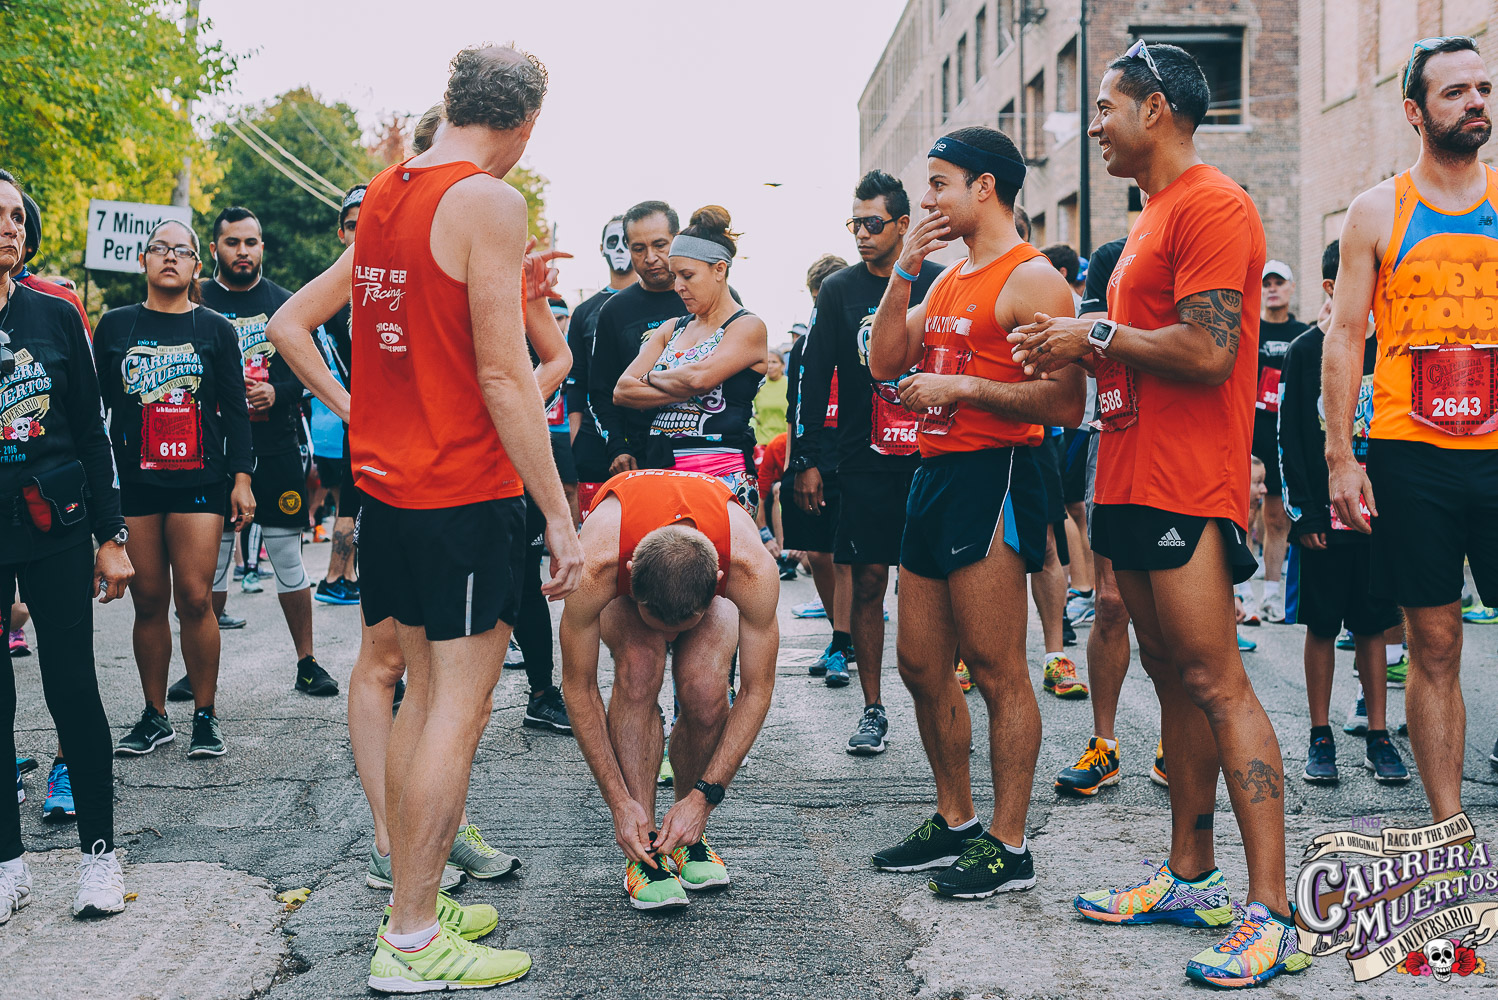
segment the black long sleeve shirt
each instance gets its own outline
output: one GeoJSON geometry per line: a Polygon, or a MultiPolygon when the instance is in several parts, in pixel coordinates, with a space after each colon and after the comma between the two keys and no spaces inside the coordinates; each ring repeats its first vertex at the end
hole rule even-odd
{"type": "Polygon", "coordinates": [[[264,420],[251,419],[252,444],[255,455],[276,455],[297,450],[300,446],[301,403],[304,390],[301,383],[268,339],[265,331],[271,317],[291,296],[291,292],[262,276],[254,286],[246,291],[229,290],[212,278],[203,280],[200,285],[204,304],[221,314],[234,325],[244,368],[264,368],[275,391],[275,399],[264,420]]]}
{"type": "Polygon", "coordinates": [[[104,426],[99,387],[86,334],[77,310],[68,302],[16,284],[7,305],[0,308],[0,328],[9,338],[16,365],[14,372],[0,383],[0,563],[18,563],[60,552],[86,539],[90,530],[101,543],[115,535],[124,524],[108,438],[104,426]],[[46,535],[32,528],[20,500],[23,488],[32,478],[78,460],[85,470],[87,519],[72,528],[56,527],[46,535]]]}

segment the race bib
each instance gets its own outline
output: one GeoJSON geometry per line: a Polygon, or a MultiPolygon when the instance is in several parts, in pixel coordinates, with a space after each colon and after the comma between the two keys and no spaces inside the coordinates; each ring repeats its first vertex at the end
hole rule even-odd
{"type": "MultiPolygon", "coordinates": [[[[963,373],[972,351],[954,346],[927,346],[921,368],[923,372],[945,375],[958,375],[963,373]]],[[[953,425],[959,406],[955,404],[930,408],[920,417],[919,430],[922,434],[946,435],[953,425]]]]}
{"type": "MultiPolygon", "coordinates": [[[[1346,531],[1355,529],[1343,522],[1338,514],[1334,504],[1330,504],[1330,524],[1332,529],[1346,531]]],[[[1360,493],[1358,500],[1359,512],[1371,525],[1372,513],[1360,493]]],[[[1361,468],[1366,472],[1366,463],[1359,463],[1361,468]]]]}
{"type": "Polygon", "coordinates": [[[547,425],[554,428],[567,426],[567,418],[564,393],[558,392],[546,410],[547,425]]]}
{"type": "Polygon", "coordinates": [[[1096,365],[1097,393],[1097,419],[1093,425],[1103,431],[1120,431],[1133,425],[1137,420],[1137,396],[1135,371],[1124,364],[1101,357],[1096,365]]]}
{"type": "Polygon", "coordinates": [[[888,383],[877,383],[872,398],[870,447],[880,455],[907,456],[915,454],[918,448],[917,435],[921,420],[898,402],[897,389],[888,383]],[[895,397],[894,402],[886,398],[886,393],[895,397]]]}
{"type": "Polygon", "coordinates": [[[1418,421],[1452,436],[1467,436],[1489,433],[1498,426],[1498,345],[1445,345],[1411,346],[1412,379],[1411,388],[1411,416],[1418,421]]]}
{"type": "Polygon", "coordinates": [[[839,397],[838,373],[835,368],[829,388],[829,397],[824,419],[824,426],[829,429],[835,429],[838,425],[839,397]]]}
{"type": "MultiPolygon", "coordinates": [[[[246,364],[244,368],[244,377],[247,382],[269,382],[269,368],[246,364]]],[[[262,410],[247,403],[249,420],[253,422],[266,422],[269,418],[269,408],[262,410]]]]}
{"type": "Polygon", "coordinates": [[[1281,372],[1279,369],[1267,367],[1260,373],[1255,408],[1271,413],[1277,413],[1279,409],[1281,372]]]}
{"type": "Polygon", "coordinates": [[[197,403],[171,404],[158,402],[145,405],[143,411],[140,468],[147,471],[166,470],[194,470],[204,468],[200,411],[197,403]]]}

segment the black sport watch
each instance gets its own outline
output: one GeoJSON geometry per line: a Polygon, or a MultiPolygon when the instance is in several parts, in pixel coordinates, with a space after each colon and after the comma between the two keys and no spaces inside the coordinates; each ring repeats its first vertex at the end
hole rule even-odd
{"type": "Polygon", "coordinates": [[[715,806],[722,802],[724,795],[724,787],[719,784],[711,784],[699,779],[694,786],[694,789],[701,792],[709,804],[715,806]]]}

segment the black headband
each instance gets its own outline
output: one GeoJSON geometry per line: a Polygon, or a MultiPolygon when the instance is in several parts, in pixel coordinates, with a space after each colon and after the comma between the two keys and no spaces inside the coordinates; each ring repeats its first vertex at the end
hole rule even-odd
{"type": "Polygon", "coordinates": [[[1011,185],[1018,189],[1023,185],[1027,169],[1023,163],[1005,156],[980,149],[949,136],[944,136],[936,141],[927,157],[939,158],[973,171],[990,174],[999,182],[1011,185]]]}

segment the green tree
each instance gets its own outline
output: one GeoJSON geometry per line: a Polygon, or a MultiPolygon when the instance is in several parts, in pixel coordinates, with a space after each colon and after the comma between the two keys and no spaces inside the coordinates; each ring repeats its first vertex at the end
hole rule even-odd
{"type": "MultiPolygon", "coordinates": [[[[266,244],[265,272],[271,279],[294,290],[327,267],[343,249],[336,236],[340,192],[358,183],[367,183],[383,165],[363,144],[354,110],[345,104],[328,105],[305,88],[289,91],[266,106],[246,109],[238,118],[217,124],[210,144],[225,172],[201,227],[204,240],[211,240],[212,219],[224,208],[241,204],[260,217],[266,244]],[[278,145],[338,190],[320,184],[278,149],[278,145]]],[[[204,275],[212,272],[213,260],[205,258],[204,275]]]]}

